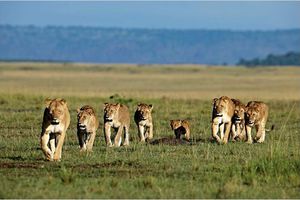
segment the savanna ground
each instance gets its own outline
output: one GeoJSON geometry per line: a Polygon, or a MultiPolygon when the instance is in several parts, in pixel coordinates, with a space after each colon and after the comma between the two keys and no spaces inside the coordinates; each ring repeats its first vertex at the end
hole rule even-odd
{"type": "Polygon", "coordinates": [[[262,68],[212,67],[191,65],[181,66],[90,65],[83,64],[0,63],[0,198],[7,198],[300,198],[300,92],[300,68],[290,67],[278,68],[274,67],[262,68]],[[275,123],[275,130],[267,134],[265,144],[248,144],[240,142],[219,145],[210,141],[211,99],[223,95],[239,98],[245,102],[252,100],[262,100],[269,104],[270,112],[267,127],[275,123]],[[63,97],[67,100],[71,114],[71,124],[68,130],[61,162],[46,162],[39,146],[39,139],[45,97],[63,97]],[[179,118],[189,119],[191,123],[193,141],[191,145],[150,145],[137,143],[137,129],[133,121],[134,111],[138,102],[153,103],[154,135],[155,139],[174,136],[169,126],[169,120],[179,118]],[[103,135],[102,108],[104,102],[120,102],[129,106],[132,118],[130,133],[131,137],[130,147],[106,148],[103,135]],[[76,108],[86,104],[94,106],[101,121],[92,153],[80,153],[76,133],[76,108]]]}

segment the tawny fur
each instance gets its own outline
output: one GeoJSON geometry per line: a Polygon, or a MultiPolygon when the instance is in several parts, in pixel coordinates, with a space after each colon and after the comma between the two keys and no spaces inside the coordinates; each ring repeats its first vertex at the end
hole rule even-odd
{"type": "Polygon", "coordinates": [[[154,138],[153,137],[153,130],[152,113],[153,107],[151,104],[149,105],[143,103],[139,103],[141,104],[138,104],[134,117],[135,122],[138,128],[138,133],[140,140],[140,142],[145,142],[145,140],[154,138]]]}
{"type": "Polygon", "coordinates": [[[228,141],[229,135],[231,129],[232,119],[234,112],[234,110],[235,106],[233,102],[230,98],[226,96],[221,96],[223,97],[213,99],[212,119],[211,126],[212,135],[215,140],[219,143],[225,143],[225,145],[228,141]],[[220,132],[220,136],[219,137],[218,132],[220,132]]]}
{"type": "Polygon", "coordinates": [[[232,120],[231,137],[234,142],[237,139],[244,141],[246,137],[245,126],[245,115],[246,107],[240,100],[236,99],[232,99],[233,102],[235,106],[234,113],[232,120]]]}
{"type": "Polygon", "coordinates": [[[246,127],[247,143],[251,143],[253,142],[251,134],[252,127],[255,127],[257,133],[254,139],[256,142],[260,143],[264,142],[265,138],[265,131],[266,133],[265,127],[267,122],[269,109],[267,105],[265,103],[257,101],[249,101],[247,105],[246,110],[245,121],[246,127]]]}
{"type": "Polygon", "coordinates": [[[129,136],[130,118],[129,111],[128,107],[119,103],[115,104],[104,103],[104,132],[106,140],[106,145],[110,147],[113,146],[119,147],[121,145],[122,141],[122,136],[123,130],[125,136],[123,146],[128,146],[129,144],[129,136]],[[116,135],[114,139],[114,144],[112,144],[111,137],[112,128],[116,130],[116,135]]]}
{"type": "Polygon", "coordinates": [[[185,135],[185,138],[188,140],[190,140],[191,134],[190,128],[190,124],[187,120],[183,120],[177,119],[179,120],[170,120],[170,125],[172,129],[173,130],[176,137],[176,139],[180,139],[181,137],[181,135],[185,135]]]}
{"type": "Polygon", "coordinates": [[[49,161],[61,161],[62,150],[67,128],[69,127],[70,121],[70,116],[66,101],[63,99],[57,98],[55,99],[45,99],[46,106],[43,118],[41,135],[40,140],[41,147],[44,154],[49,161]]]}
{"type": "Polygon", "coordinates": [[[94,141],[96,136],[96,132],[98,128],[99,124],[98,120],[97,119],[95,111],[91,106],[87,105],[86,105],[81,108],[77,110],[77,134],[81,151],[92,151],[94,141]]]}

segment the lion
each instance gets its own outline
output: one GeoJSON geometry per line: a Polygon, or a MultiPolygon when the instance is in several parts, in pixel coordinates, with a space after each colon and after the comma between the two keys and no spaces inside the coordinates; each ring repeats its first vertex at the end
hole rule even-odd
{"type": "Polygon", "coordinates": [[[77,125],[77,134],[81,151],[92,151],[93,145],[95,138],[96,134],[96,130],[98,129],[99,124],[94,110],[91,106],[87,105],[77,109],[77,120],[78,118],[77,125]]]}
{"type": "Polygon", "coordinates": [[[124,134],[125,136],[123,146],[128,146],[129,144],[129,136],[130,118],[129,111],[128,107],[119,103],[115,104],[108,103],[104,103],[104,132],[106,140],[106,145],[110,147],[114,146],[118,147],[121,145],[122,141],[122,133],[124,129],[124,134]],[[117,132],[115,137],[114,140],[114,144],[112,144],[111,137],[111,128],[113,128],[117,132]]]}
{"type": "Polygon", "coordinates": [[[139,103],[141,104],[138,104],[134,117],[135,122],[138,128],[139,138],[140,138],[140,142],[144,142],[149,139],[150,141],[153,137],[153,126],[152,117],[151,113],[153,109],[153,105],[151,104],[148,105],[143,103],[139,103]]]}
{"type": "Polygon", "coordinates": [[[233,102],[235,106],[234,113],[232,120],[232,128],[231,126],[232,140],[234,141],[237,139],[244,140],[246,135],[245,134],[245,117],[246,106],[239,100],[235,99],[231,99],[233,102]]]}
{"type": "Polygon", "coordinates": [[[40,141],[42,150],[46,157],[50,161],[60,161],[62,153],[62,148],[67,130],[70,124],[70,116],[66,100],[58,98],[53,99],[45,99],[46,107],[44,111],[40,141]]]}
{"type": "Polygon", "coordinates": [[[188,140],[190,140],[191,133],[190,130],[190,125],[188,121],[186,120],[182,120],[179,119],[175,120],[170,120],[170,125],[172,129],[173,130],[176,137],[176,139],[180,139],[181,137],[181,135],[185,135],[185,139],[188,140]]]}
{"type": "MultiPolygon", "coordinates": [[[[249,101],[246,107],[245,123],[246,127],[247,143],[253,143],[252,139],[251,132],[253,126],[255,126],[257,132],[255,137],[254,140],[259,143],[263,143],[265,139],[265,134],[266,130],[265,128],[268,117],[268,113],[269,109],[267,105],[265,103],[257,101],[249,101]]],[[[273,125],[272,128],[273,130],[273,125]]]]}
{"type": "Polygon", "coordinates": [[[229,134],[231,129],[232,119],[234,112],[235,106],[233,102],[230,98],[226,96],[221,96],[223,97],[213,99],[212,120],[211,126],[212,134],[213,138],[220,144],[222,142],[226,144],[228,142],[229,134]],[[220,137],[218,136],[218,132],[220,132],[220,137]],[[224,133],[224,128],[225,130],[225,136],[224,133]]]}

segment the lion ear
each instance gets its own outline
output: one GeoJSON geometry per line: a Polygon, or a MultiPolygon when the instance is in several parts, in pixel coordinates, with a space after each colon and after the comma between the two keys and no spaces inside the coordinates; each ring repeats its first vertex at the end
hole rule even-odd
{"type": "Polygon", "coordinates": [[[154,110],[153,109],[153,105],[151,104],[149,104],[150,111],[154,110]]]}
{"type": "Polygon", "coordinates": [[[117,108],[118,109],[119,109],[121,105],[122,104],[118,103],[116,104],[117,108]]]}
{"type": "Polygon", "coordinates": [[[104,109],[110,104],[108,103],[104,103],[103,105],[103,109],[104,109]]]}
{"type": "Polygon", "coordinates": [[[89,115],[92,115],[93,114],[93,110],[92,109],[88,109],[87,111],[89,115]]]}
{"type": "Polygon", "coordinates": [[[76,112],[77,111],[78,114],[80,112],[80,108],[77,108],[76,112]]]}
{"type": "Polygon", "coordinates": [[[139,110],[140,110],[142,103],[138,103],[137,108],[139,110]]]}
{"type": "Polygon", "coordinates": [[[212,100],[212,104],[216,103],[216,102],[218,99],[219,98],[215,98],[212,100]]]}
{"type": "Polygon", "coordinates": [[[46,98],[44,102],[47,108],[48,107],[49,107],[50,104],[52,100],[50,98],[46,98]]]}
{"type": "Polygon", "coordinates": [[[63,105],[68,103],[66,101],[65,99],[61,99],[60,101],[63,105]]]}
{"type": "Polygon", "coordinates": [[[173,130],[173,121],[175,120],[170,120],[170,125],[173,130]]]}

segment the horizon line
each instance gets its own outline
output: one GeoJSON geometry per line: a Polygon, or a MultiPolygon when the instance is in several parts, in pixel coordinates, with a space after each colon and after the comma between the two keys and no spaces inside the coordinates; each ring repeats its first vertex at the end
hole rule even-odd
{"type": "Polygon", "coordinates": [[[264,29],[242,29],[222,28],[218,29],[212,28],[163,28],[135,27],[124,27],[112,26],[84,25],[57,25],[51,24],[45,25],[25,24],[9,24],[5,23],[5,24],[0,23],[0,26],[22,27],[26,27],[45,28],[49,28],[53,27],[60,28],[91,28],[106,29],[110,29],[131,30],[149,30],[153,31],[157,30],[176,31],[218,31],[239,32],[265,32],[284,31],[288,31],[295,30],[299,31],[300,27],[294,28],[284,28],[264,29]]]}

